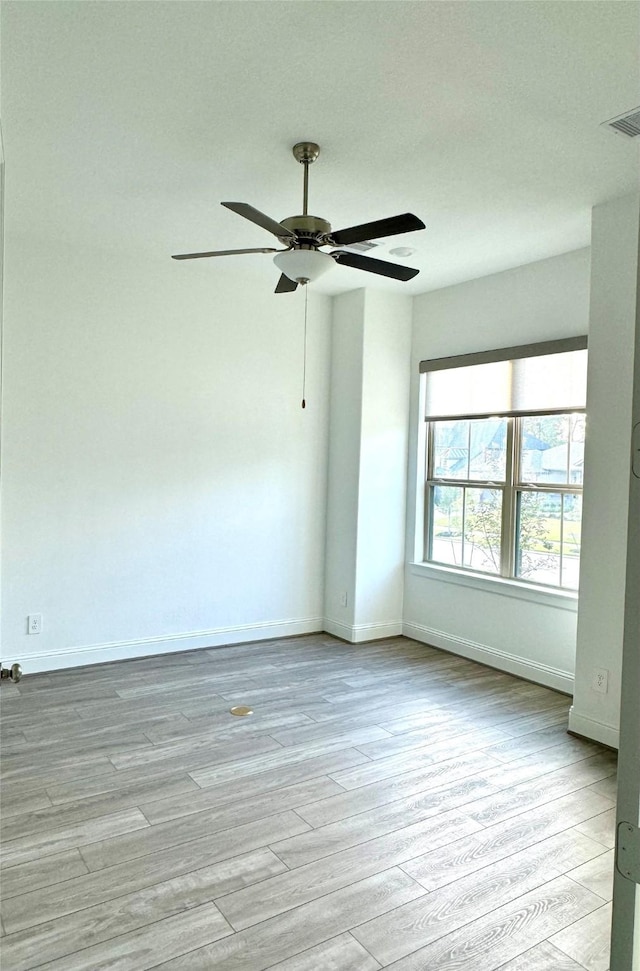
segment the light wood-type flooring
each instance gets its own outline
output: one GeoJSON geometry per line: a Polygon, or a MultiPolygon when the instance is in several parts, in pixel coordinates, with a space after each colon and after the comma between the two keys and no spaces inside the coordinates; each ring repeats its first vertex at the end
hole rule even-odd
{"type": "Polygon", "coordinates": [[[7,971],[146,971],[267,971],[459,971],[607,971],[614,838],[615,754],[599,746],[566,734],[568,697],[403,638],[356,646],[318,635],[113,663],[2,682],[2,970],[7,971]],[[250,717],[233,717],[229,707],[248,704],[255,710],[250,717]]]}

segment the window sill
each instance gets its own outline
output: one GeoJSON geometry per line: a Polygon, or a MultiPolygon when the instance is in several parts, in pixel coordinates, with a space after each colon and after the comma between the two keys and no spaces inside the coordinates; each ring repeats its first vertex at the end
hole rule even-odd
{"type": "Polygon", "coordinates": [[[409,571],[412,575],[453,584],[499,595],[575,612],[578,606],[578,595],[577,591],[557,590],[508,579],[459,570],[436,564],[421,562],[409,563],[409,571]]]}

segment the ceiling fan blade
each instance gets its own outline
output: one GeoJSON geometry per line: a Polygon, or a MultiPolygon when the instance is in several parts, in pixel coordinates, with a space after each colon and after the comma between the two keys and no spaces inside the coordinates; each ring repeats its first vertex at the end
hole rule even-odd
{"type": "Polygon", "coordinates": [[[274,292],[279,293],[292,292],[296,290],[298,283],[292,280],[283,273],[280,278],[274,292]]]}
{"type": "Polygon", "coordinates": [[[280,238],[284,237],[292,239],[296,238],[295,234],[284,226],[279,223],[248,204],[237,202],[223,202],[220,204],[240,215],[280,238]]]}
{"type": "Polygon", "coordinates": [[[196,253],[173,255],[172,258],[177,260],[205,258],[212,257],[244,254],[257,253],[272,253],[281,251],[274,248],[255,248],[253,249],[246,249],[222,251],[216,251],[196,253]]]}
{"type": "Polygon", "coordinates": [[[358,242],[424,229],[424,223],[414,215],[409,212],[396,216],[344,229],[330,234],[331,240],[338,245],[346,245],[358,242]]]}
{"type": "Polygon", "coordinates": [[[418,274],[419,270],[398,264],[379,260],[358,254],[345,252],[335,252],[330,254],[337,262],[343,265],[403,281],[408,281],[418,274]]]}

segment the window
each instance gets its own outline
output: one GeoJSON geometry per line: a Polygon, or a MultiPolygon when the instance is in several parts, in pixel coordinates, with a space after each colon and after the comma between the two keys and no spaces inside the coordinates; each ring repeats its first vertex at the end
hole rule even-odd
{"type": "Polygon", "coordinates": [[[578,589],[585,425],[586,341],[578,339],[422,363],[421,370],[425,373],[426,433],[425,524],[424,560],[449,567],[571,590],[578,589]]]}

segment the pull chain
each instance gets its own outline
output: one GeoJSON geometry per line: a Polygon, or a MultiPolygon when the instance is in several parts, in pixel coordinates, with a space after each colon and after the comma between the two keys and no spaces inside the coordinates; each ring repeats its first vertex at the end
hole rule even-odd
{"type": "Polygon", "coordinates": [[[307,347],[307,320],[308,298],[308,283],[305,287],[305,301],[304,324],[304,341],[303,364],[303,377],[302,400],[301,404],[302,410],[306,408],[305,392],[306,386],[306,369],[307,347]]]}

